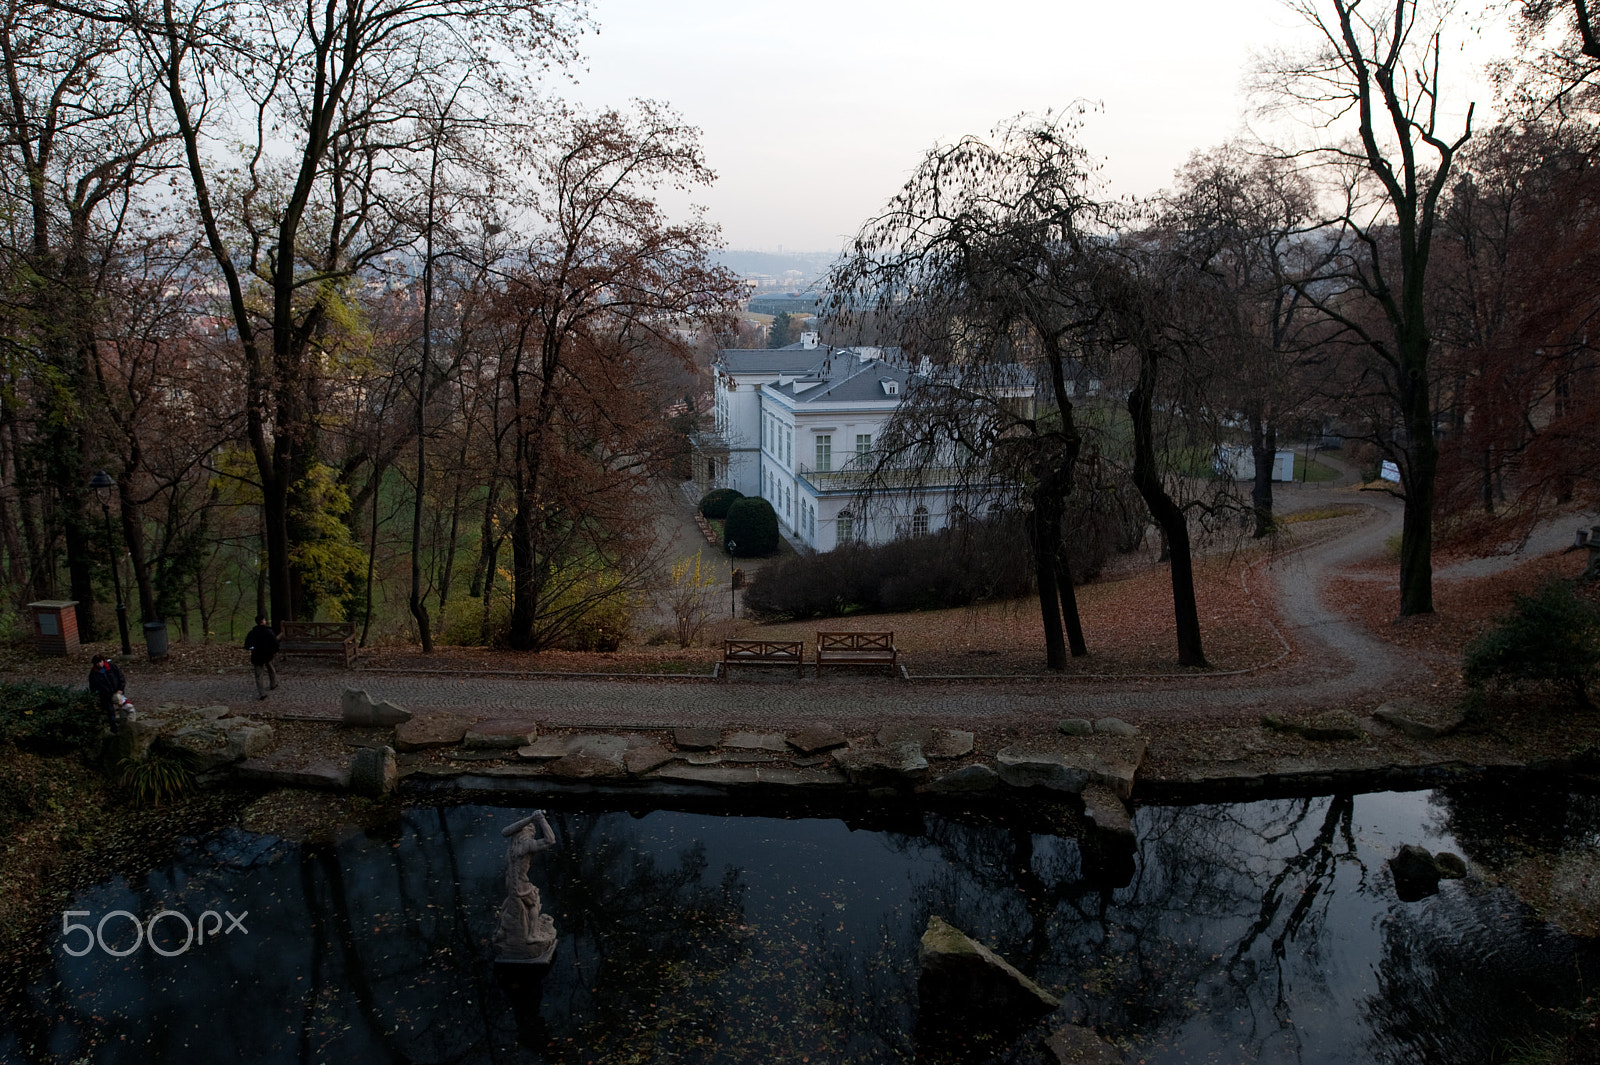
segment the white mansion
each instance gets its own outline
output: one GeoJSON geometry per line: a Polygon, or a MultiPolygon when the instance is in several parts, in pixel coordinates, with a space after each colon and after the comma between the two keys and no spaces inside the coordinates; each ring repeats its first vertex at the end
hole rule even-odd
{"type": "MultiPolygon", "coordinates": [[[[725,487],[768,499],[791,538],[822,552],[851,541],[874,542],[939,530],[963,513],[964,479],[957,470],[922,470],[891,489],[875,486],[868,509],[859,492],[878,461],[873,447],[885,423],[923,373],[899,365],[898,350],[867,347],[837,348],[819,345],[817,334],[807,332],[799,343],[778,349],[722,349],[714,365],[715,431],[698,438],[694,473],[703,488],[725,487]]],[[[1032,388],[1017,388],[1018,396],[1031,395],[1032,388]]]]}

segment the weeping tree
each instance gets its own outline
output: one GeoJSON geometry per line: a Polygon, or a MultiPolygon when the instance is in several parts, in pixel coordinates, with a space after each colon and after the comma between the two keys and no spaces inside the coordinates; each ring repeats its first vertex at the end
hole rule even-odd
{"type": "Polygon", "coordinates": [[[1087,282],[1098,268],[1098,245],[1109,211],[1095,196],[1090,157],[1076,141],[1082,111],[1070,115],[1020,116],[985,138],[973,136],[930,150],[885,211],[864,226],[830,276],[836,317],[893,336],[927,362],[877,442],[874,484],[904,486],[910,468],[958,485],[956,496],[973,502],[1019,492],[1026,502],[1049,669],[1064,669],[1068,654],[1086,654],[1072,578],[1062,546],[1062,519],[1085,441],[1074,414],[1074,399],[1086,368],[1081,340],[1100,315],[1087,282]]]}

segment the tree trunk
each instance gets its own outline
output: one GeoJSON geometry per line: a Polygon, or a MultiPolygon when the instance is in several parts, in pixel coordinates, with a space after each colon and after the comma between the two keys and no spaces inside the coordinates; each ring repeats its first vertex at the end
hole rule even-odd
{"type": "Polygon", "coordinates": [[[1058,556],[1056,566],[1057,584],[1065,630],[1071,655],[1076,658],[1088,655],[1076,599],[1074,583],[1064,549],[1058,556]]]}
{"type": "Polygon", "coordinates": [[[1262,538],[1270,535],[1274,530],[1272,475],[1276,456],[1276,430],[1265,426],[1263,418],[1258,410],[1251,413],[1251,444],[1253,463],[1252,505],[1255,522],[1254,538],[1262,538]]]}
{"type": "Polygon", "coordinates": [[[1164,489],[1157,467],[1153,439],[1153,395],[1156,377],[1156,358],[1153,353],[1140,352],[1141,367],[1139,383],[1128,395],[1127,406],[1133,423],[1135,444],[1132,480],[1163,533],[1170,558],[1170,574],[1180,666],[1206,667],[1193,582],[1192,560],[1186,517],[1164,489]]]}
{"type": "Polygon", "coordinates": [[[1056,671],[1065,669],[1068,657],[1061,616],[1056,567],[1060,536],[1060,506],[1042,491],[1035,493],[1034,508],[1028,519],[1028,530],[1033,549],[1036,580],[1044,633],[1047,668],[1056,671]]]}

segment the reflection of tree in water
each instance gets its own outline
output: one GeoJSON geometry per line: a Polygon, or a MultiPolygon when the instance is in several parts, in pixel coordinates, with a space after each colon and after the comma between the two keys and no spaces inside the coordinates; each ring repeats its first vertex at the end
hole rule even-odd
{"type": "MultiPolygon", "coordinates": [[[[1367,1004],[1374,1029],[1372,1052],[1376,1062],[1473,1061],[1487,1046],[1505,1050],[1521,1036],[1550,1027],[1551,1010],[1575,1006],[1600,973],[1600,945],[1566,936],[1539,920],[1509,893],[1469,880],[1440,895],[1409,906],[1397,906],[1383,924],[1383,956],[1378,966],[1379,990],[1367,1004]]],[[[1440,811],[1444,829],[1476,869],[1504,874],[1523,863],[1569,850],[1600,847],[1600,796],[1574,791],[1566,780],[1521,782],[1517,787],[1445,786],[1433,791],[1430,802],[1440,811]]]]}
{"type": "Polygon", "coordinates": [[[1523,1035],[1552,1027],[1553,1010],[1575,1006],[1600,972],[1600,951],[1595,943],[1568,937],[1536,919],[1508,894],[1470,882],[1419,903],[1397,905],[1383,924],[1383,954],[1378,966],[1379,988],[1366,1004],[1371,1027],[1371,1060],[1402,1065],[1424,1062],[1456,1063],[1490,1060],[1486,1047],[1504,1054],[1523,1035]]]}
{"type": "Polygon", "coordinates": [[[1545,783],[1530,779],[1512,787],[1489,787],[1443,786],[1433,792],[1431,802],[1442,811],[1446,828],[1472,863],[1496,871],[1532,852],[1554,852],[1566,848],[1600,848],[1600,795],[1575,791],[1566,781],[1558,778],[1545,783]]]}
{"type": "Polygon", "coordinates": [[[936,911],[991,945],[1013,964],[1065,998],[1059,1017],[1093,1025],[1106,1034],[1150,1039],[1209,1014],[1216,1039],[1254,1055],[1298,1039],[1289,1012],[1286,968],[1292,966],[1301,996],[1308,980],[1318,984],[1331,888],[1340,869],[1353,869],[1358,890],[1366,883],[1352,828],[1353,799],[1345,796],[1210,807],[1140,809],[1141,840],[1135,879],[1122,889],[1102,886],[1082,859],[1076,841],[1013,827],[1005,832],[931,821],[927,840],[946,855],[947,864],[925,888],[925,913],[936,911]]]}
{"type": "Polygon", "coordinates": [[[661,1054],[671,1058],[714,1041],[721,1023],[717,987],[722,976],[745,952],[742,876],[730,865],[709,885],[704,844],[697,841],[682,849],[674,865],[661,865],[643,844],[623,814],[604,815],[552,815],[558,845],[545,853],[540,871],[548,887],[545,910],[553,915],[577,976],[560,998],[547,988],[546,1014],[562,1020],[552,1025],[552,1060],[650,1060],[661,1054]],[[583,1050],[560,1051],[555,1039],[583,1050]]]}

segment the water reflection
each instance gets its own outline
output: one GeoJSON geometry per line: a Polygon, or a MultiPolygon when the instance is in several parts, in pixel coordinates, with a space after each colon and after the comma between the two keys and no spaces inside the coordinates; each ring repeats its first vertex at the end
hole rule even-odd
{"type": "MultiPolygon", "coordinates": [[[[1477,790],[1325,797],[1139,811],[1131,877],[1110,879],[1074,839],[1015,824],[900,815],[889,830],[853,831],[841,821],[722,817],[682,813],[550,812],[558,840],[529,870],[562,934],[555,962],[542,981],[496,971],[488,941],[500,899],[506,810],[484,807],[414,808],[384,835],[356,834],[329,848],[303,848],[230,829],[142,879],[101,884],[70,903],[96,920],[110,910],[248,911],[248,934],[224,936],[169,959],[144,948],[117,959],[97,950],[75,959],[56,941],[22,1002],[0,1018],[0,1059],[119,1061],[678,1062],[1037,1060],[1036,1038],[1065,1021],[1091,1025],[1150,1062],[1468,1062],[1488,1059],[1503,1039],[1529,1029],[1599,973],[1594,945],[1544,927],[1506,894],[1469,879],[1413,905],[1397,902],[1383,862],[1402,842],[1460,851],[1481,864],[1503,846],[1508,803],[1477,790]],[[930,914],[941,914],[1064,998],[1061,1011],[1021,1036],[976,1049],[948,1033],[917,1043],[915,947],[930,914]]],[[[1554,830],[1548,805],[1530,829],[1539,846],[1594,846],[1599,819],[1591,797],[1567,796],[1554,830]]]]}

